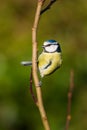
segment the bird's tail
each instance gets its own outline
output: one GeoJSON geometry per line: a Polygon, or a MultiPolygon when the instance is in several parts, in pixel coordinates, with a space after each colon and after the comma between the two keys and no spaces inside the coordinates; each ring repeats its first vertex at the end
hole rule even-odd
{"type": "Polygon", "coordinates": [[[23,61],[22,60],[21,65],[26,66],[31,66],[32,65],[32,61],[23,61]]]}

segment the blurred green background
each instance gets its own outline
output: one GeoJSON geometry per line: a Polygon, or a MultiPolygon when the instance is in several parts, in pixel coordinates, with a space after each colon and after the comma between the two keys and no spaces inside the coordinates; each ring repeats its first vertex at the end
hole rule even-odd
{"type": "MultiPolygon", "coordinates": [[[[53,74],[43,79],[43,88],[42,86],[43,98],[45,107],[50,124],[52,130],[64,130],[66,118],[67,110],[66,112],[67,106],[67,96],[69,85],[70,71],[73,67],[75,76],[75,86],[72,103],[72,119],[70,125],[69,130],[87,130],[87,0],[60,0],[55,3],[50,10],[43,14],[40,21],[38,32],[39,52],[42,52],[41,46],[44,40],[54,39],[60,42],[62,50],[63,64],[61,68],[53,74]]],[[[29,83],[30,67],[24,67],[20,65],[20,62],[24,60],[31,60],[32,52],[32,42],[31,35],[32,25],[34,18],[36,6],[36,0],[32,1],[33,0],[0,0],[0,130],[42,130],[44,129],[42,124],[38,110],[33,101],[29,92],[29,83]]],[[[47,0],[46,4],[49,2],[47,0]]]]}

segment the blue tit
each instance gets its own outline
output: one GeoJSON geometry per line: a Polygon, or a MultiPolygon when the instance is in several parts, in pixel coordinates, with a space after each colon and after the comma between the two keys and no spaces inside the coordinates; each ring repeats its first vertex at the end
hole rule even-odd
{"type": "Polygon", "coordinates": [[[49,40],[44,42],[42,48],[43,46],[43,51],[38,58],[38,66],[40,73],[41,77],[43,77],[52,73],[57,69],[60,68],[60,67],[62,63],[61,50],[60,45],[57,41],[53,40],[49,40]]]}
{"type": "MultiPolygon", "coordinates": [[[[44,42],[42,48],[43,46],[43,50],[41,54],[39,55],[38,60],[37,62],[41,77],[43,77],[52,73],[59,68],[60,68],[61,64],[62,64],[61,49],[60,45],[57,41],[53,40],[48,40],[44,42]]],[[[27,66],[28,65],[32,65],[32,64],[31,60],[30,62],[23,61],[22,63],[21,61],[21,64],[27,66]]]]}

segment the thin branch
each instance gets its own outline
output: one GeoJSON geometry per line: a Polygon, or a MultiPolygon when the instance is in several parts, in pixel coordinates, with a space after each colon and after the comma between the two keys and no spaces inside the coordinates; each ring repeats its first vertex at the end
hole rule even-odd
{"type": "Polygon", "coordinates": [[[42,11],[41,9],[40,15],[42,15],[45,11],[49,10],[54,3],[55,2],[57,1],[55,0],[50,0],[50,2],[42,11]]]}
{"type": "Polygon", "coordinates": [[[66,121],[65,130],[68,130],[71,118],[71,109],[72,97],[74,86],[74,72],[75,71],[71,70],[70,75],[70,85],[68,93],[68,100],[67,113],[67,117],[66,121]]]}
{"type": "Polygon", "coordinates": [[[40,14],[42,6],[44,1],[42,0],[38,0],[37,7],[36,11],[35,18],[32,30],[32,72],[34,80],[36,92],[37,98],[37,103],[38,105],[37,106],[40,112],[41,117],[45,130],[50,130],[49,122],[48,121],[44,107],[43,103],[42,94],[41,88],[37,72],[38,72],[37,69],[38,71],[37,66],[37,44],[38,46],[37,39],[37,30],[40,18],[40,14]]]}
{"type": "Polygon", "coordinates": [[[33,81],[32,80],[33,76],[32,78],[32,68],[31,68],[30,81],[30,92],[33,100],[36,105],[39,105],[37,103],[37,99],[34,94],[32,86],[33,81]]]}

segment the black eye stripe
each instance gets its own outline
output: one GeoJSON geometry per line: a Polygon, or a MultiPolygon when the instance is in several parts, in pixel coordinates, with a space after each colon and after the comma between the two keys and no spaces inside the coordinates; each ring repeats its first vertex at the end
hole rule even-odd
{"type": "Polygon", "coordinates": [[[44,46],[47,47],[53,45],[59,45],[57,44],[49,44],[44,46]]]}
{"type": "Polygon", "coordinates": [[[51,45],[52,44],[49,44],[47,45],[44,46],[47,47],[51,45]]]}

